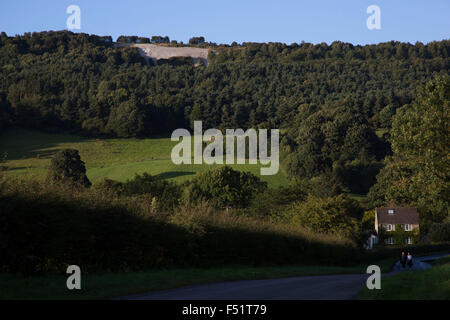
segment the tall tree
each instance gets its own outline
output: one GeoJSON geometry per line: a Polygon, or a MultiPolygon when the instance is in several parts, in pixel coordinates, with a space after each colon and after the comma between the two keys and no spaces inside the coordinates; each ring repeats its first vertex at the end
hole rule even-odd
{"type": "Polygon", "coordinates": [[[417,102],[411,105],[407,105],[399,109],[393,121],[391,135],[393,155],[387,159],[386,166],[380,173],[378,177],[378,185],[371,190],[372,196],[376,202],[393,198],[398,202],[416,205],[420,208],[422,221],[426,226],[431,222],[439,222],[449,216],[450,182],[450,76],[442,76],[430,82],[419,91],[417,102]]]}

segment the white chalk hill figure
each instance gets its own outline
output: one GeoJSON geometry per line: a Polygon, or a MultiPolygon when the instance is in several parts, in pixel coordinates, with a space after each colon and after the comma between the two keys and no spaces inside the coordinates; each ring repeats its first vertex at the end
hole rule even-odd
{"type": "Polygon", "coordinates": [[[146,44],[124,43],[117,43],[115,47],[134,47],[138,48],[140,55],[145,58],[147,64],[150,64],[150,60],[152,60],[153,64],[157,65],[157,61],[161,59],[167,59],[175,57],[191,57],[193,61],[196,66],[201,62],[206,66],[208,66],[208,55],[209,51],[208,49],[192,47],[178,47],[160,46],[153,44],[146,44]]]}

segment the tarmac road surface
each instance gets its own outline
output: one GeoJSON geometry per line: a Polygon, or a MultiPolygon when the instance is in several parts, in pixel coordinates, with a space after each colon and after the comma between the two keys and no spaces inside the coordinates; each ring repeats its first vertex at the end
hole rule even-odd
{"type": "MultiPolygon", "coordinates": [[[[337,275],[329,275],[307,276],[283,278],[259,280],[234,281],[205,284],[160,291],[151,292],[118,298],[120,299],[143,300],[338,300],[351,299],[355,298],[359,291],[365,284],[369,274],[341,274],[337,275]]],[[[442,254],[431,256],[414,258],[413,270],[423,270],[432,266],[424,261],[430,261],[449,254],[442,254]]],[[[402,271],[397,262],[391,272],[382,276],[390,276],[402,271]]]]}

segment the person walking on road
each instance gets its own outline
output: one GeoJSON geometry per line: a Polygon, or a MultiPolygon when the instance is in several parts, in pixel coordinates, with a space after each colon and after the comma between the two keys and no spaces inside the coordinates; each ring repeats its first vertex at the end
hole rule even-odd
{"type": "Polygon", "coordinates": [[[407,258],[407,264],[410,269],[411,269],[413,265],[412,256],[408,251],[407,258]]]}
{"type": "Polygon", "coordinates": [[[400,259],[400,263],[403,269],[405,268],[406,264],[407,256],[406,258],[405,252],[402,252],[401,255],[400,259]]]}

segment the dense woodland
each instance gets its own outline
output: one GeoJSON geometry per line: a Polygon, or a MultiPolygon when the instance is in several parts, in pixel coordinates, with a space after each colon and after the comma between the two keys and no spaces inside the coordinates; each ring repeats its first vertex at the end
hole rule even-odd
{"type": "MultiPolygon", "coordinates": [[[[295,192],[305,203],[296,208],[310,213],[309,206],[321,207],[319,216],[328,209],[330,200],[338,207],[347,206],[349,213],[354,205],[338,195],[348,192],[369,194],[367,207],[384,204],[392,197],[400,204],[420,205],[424,208],[425,231],[433,223],[448,220],[448,162],[436,163],[436,158],[448,159],[448,121],[450,41],[446,40],[425,44],[392,42],[361,46],[338,42],[317,44],[245,43],[231,46],[207,44],[202,36],[194,38],[190,44],[211,48],[208,67],[202,66],[195,67],[189,59],[166,61],[157,66],[147,65],[135,48],[115,48],[111,38],[63,31],[34,33],[11,37],[2,32],[0,39],[0,128],[18,126],[53,132],[69,132],[96,137],[141,137],[170,133],[176,128],[191,128],[194,120],[203,120],[203,128],[282,128],[281,148],[284,170],[295,185],[291,191],[301,185],[301,192],[295,192]],[[420,116],[437,105],[442,107],[436,112],[442,116],[428,119],[428,125],[441,121],[441,135],[427,134],[430,126],[419,129],[420,116]],[[430,143],[443,145],[436,154],[425,157],[418,156],[430,143]],[[419,132],[424,134],[418,148],[403,141],[409,131],[411,139],[416,139],[419,132]],[[410,178],[417,182],[414,189],[400,184],[410,178]],[[411,117],[417,119],[416,124],[407,124],[411,117]],[[425,191],[421,187],[424,183],[431,186],[425,191]],[[421,170],[420,161],[428,171],[421,170]]],[[[257,208],[267,197],[275,199],[290,192],[286,190],[262,190],[254,199],[239,198],[238,202],[247,204],[247,213],[254,215],[270,214],[280,209],[276,202],[257,208]]],[[[203,190],[211,177],[198,177],[190,187],[191,197],[213,189],[203,190]]],[[[155,37],[148,42],[169,44],[169,37],[155,37]]],[[[121,37],[119,41],[128,41],[128,37],[121,37]]]]}
{"type": "Polygon", "coordinates": [[[211,63],[208,68],[189,66],[147,66],[134,48],[114,48],[109,38],[64,32],[29,33],[23,36],[9,37],[3,32],[0,38],[0,53],[2,110],[9,123],[48,130],[81,132],[94,136],[105,135],[122,137],[139,136],[171,132],[174,128],[189,126],[192,119],[203,120],[207,127],[270,127],[285,128],[302,126],[302,121],[313,115],[319,120],[337,119],[335,126],[367,126],[370,131],[391,127],[390,120],[397,108],[412,101],[418,87],[438,74],[448,74],[450,47],[447,40],[424,45],[420,43],[414,45],[395,42],[364,46],[354,46],[347,43],[286,45],[278,43],[260,44],[250,43],[237,47],[218,49],[216,55],[211,54],[211,63]]]}

